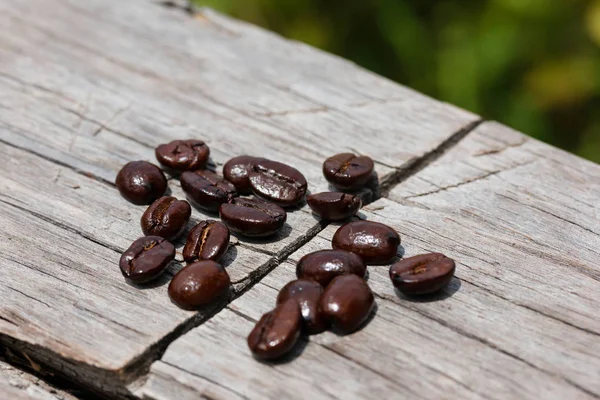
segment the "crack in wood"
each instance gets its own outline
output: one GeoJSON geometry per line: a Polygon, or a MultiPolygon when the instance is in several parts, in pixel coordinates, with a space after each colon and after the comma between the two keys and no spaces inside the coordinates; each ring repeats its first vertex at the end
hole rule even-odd
{"type": "MultiPolygon", "coordinates": [[[[4,144],[11,147],[24,151],[28,153],[39,157],[45,160],[55,164],[69,169],[77,173],[86,177],[108,185],[112,187],[116,187],[115,183],[107,180],[92,173],[79,168],[73,166],[65,162],[53,158],[46,155],[32,150],[28,148],[16,145],[4,139],[0,138],[0,143],[4,144]]],[[[16,133],[22,133],[19,129],[16,133]]],[[[9,127],[8,125],[4,124],[4,126],[9,127]]]]}
{"type": "Polygon", "coordinates": [[[454,147],[471,132],[486,121],[480,118],[468,124],[453,134],[432,150],[421,156],[413,158],[400,167],[393,172],[382,178],[380,185],[380,197],[388,197],[392,189],[410,177],[416,174],[432,163],[437,160],[448,151],[454,147]]]}
{"type": "MultiPolygon", "coordinates": [[[[532,164],[536,160],[532,160],[524,163],[518,164],[514,166],[507,169],[496,170],[484,174],[478,177],[470,179],[451,185],[440,187],[438,186],[438,189],[431,191],[408,196],[404,197],[404,199],[409,199],[427,196],[433,194],[455,188],[488,178],[488,177],[497,175],[497,174],[509,171],[525,166],[532,164]]],[[[433,184],[434,186],[438,185],[433,184]]]]}
{"type": "MultiPolygon", "coordinates": [[[[165,361],[160,361],[163,363],[171,367],[183,372],[207,381],[214,385],[226,390],[226,391],[234,394],[238,396],[243,399],[251,399],[243,394],[223,385],[218,382],[211,379],[205,376],[200,375],[192,371],[186,370],[175,364],[165,361]]],[[[206,396],[206,394],[201,393],[200,395],[206,396]]]]}
{"type": "MultiPolygon", "coordinates": [[[[492,296],[499,298],[512,304],[516,306],[521,307],[540,315],[581,331],[595,336],[600,336],[600,332],[593,331],[593,330],[578,326],[570,322],[557,317],[523,303],[516,302],[495,292],[494,292],[483,286],[477,284],[462,277],[461,278],[461,282],[465,282],[487,293],[492,296]]],[[[474,270],[473,268],[463,263],[460,263],[474,270]]],[[[497,277],[494,278],[498,279],[497,277]]]]}
{"type": "Polygon", "coordinates": [[[51,224],[62,229],[75,234],[95,243],[101,246],[114,251],[120,254],[122,254],[125,250],[99,240],[92,236],[71,226],[55,220],[44,215],[36,212],[29,209],[7,201],[0,199],[0,203],[16,208],[26,213],[51,224]]]}
{"type": "Polygon", "coordinates": [[[538,371],[561,380],[562,380],[573,387],[595,398],[600,398],[600,396],[597,394],[566,377],[539,367],[531,362],[511,352],[500,347],[488,340],[480,337],[450,323],[440,318],[434,316],[416,307],[403,303],[394,301],[392,297],[375,293],[373,293],[375,297],[381,300],[387,301],[419,314],[424,317],[429,319],[447,328],[460,335],[476,341],[524,364],[538,371]]]}

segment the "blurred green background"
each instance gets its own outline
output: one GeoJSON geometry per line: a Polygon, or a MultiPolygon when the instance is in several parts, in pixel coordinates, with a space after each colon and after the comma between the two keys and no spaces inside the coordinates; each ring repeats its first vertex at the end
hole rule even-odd
{"type": "Polygon", "coordinates": [[[366,68],[439,99],[458,105],[490,119],[497,120],[537,138],[600,163],[600,0],[194,0],[199,5],[205,5],[279,33],[286,37],[302,41],[349,59],[366,68]]]}

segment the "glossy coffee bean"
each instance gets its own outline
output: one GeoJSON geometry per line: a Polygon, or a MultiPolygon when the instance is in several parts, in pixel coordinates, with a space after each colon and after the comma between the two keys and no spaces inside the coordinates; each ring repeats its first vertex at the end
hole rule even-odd
{"type": "Polygon", "coordinates": [[[175,239],[184,232],[191,215],[191,208],[188,201],[178,200],[174,197],[164,196],[152,203],[144,213],[141,219],[141,225],[143,233],[147,235],[159,236],[169,240],[175,239]]]}
{"type": "Polygon", "coordinates": [[[146,205],[150,204],[155,200],[164,195],[167,189],[167,180],[163,172],[157,166],[145,161],[134,161],[126,164],[119,172],[116,179],[116,185],[121,195],[127,200],[137,205],[146,205]]]}
{"type": "Polygon", "coordinates": [[[175,275],[169,285],[168,292],[171,300],[181,308],[191,310],[211,303],[225,295],[228,291],[230,284],[230,277],[223,267],[219,264],[213,261],[206,260],[197,262],[186,266],[175,275]]]}
{"type": "Polygon", "coordinates": [[[167,144],[162,144],[155,149],[155,155],[160,164],[169,169],[177,171],[192,171],[204,168],[207,164],[210,152],[209,148],[202,140],[175,140],[167,144]]]}
{"type": "Polygon", "coordinates": [[[318,282],[322,287],[326,287],[336,276],[347,274],[353,274],[363,278],[366,272],[366,266],[361,257],[351,252],[343,250],[320,250],[303,256],[297,263],[296,274],[298,278],[312,280],[318,282]]]}
{"type": "Polygon", "coordinates": [[[223,223],[212,220],[206,220],[199,223],[193,228],[189,232],[186,243],[183,249],[183,258],[188,263],[204,260],[218,261],[226,252],[229,244],[230,234],[229,229],[223,223]]]}
{"type": "Polygon", "coordinates": [[[156,278],[164,271],[175,258],[175,247],[162,237],[156,236],[145,236],[134,241],[130,247],[125,251],[121,257],[119,265],[122,273],[124,277],[136,283],[143,283],[156,278]]]}
{"type": "Polygon", "coordinates": [[[283,207],[288,207],[295,206],[303,201],[307,190],[307,182],[303,174],[294,168],[282,163],[269,160],[264,159],[257,161],[249,175],[250,185],[254,194],[266,200],[274,203],[283,207]]]}
{"type": "Polygon", "coordinates": [[[374,164],[372,158],[365,156],[357,156],[351,153],[341,153],[328,158],[323,165],[323,173],[328,182],[339,189],[346,190],[356,190],[362,188],[370,179],[374,169],[374,164]]]}
{"type": "Polygon", "coordinates": [[[249,348],[254,356],[259,359],[266,360],[271,360],[280,358],[290,352],[294,347],[300,335],[301,329],[302,316],[297,301],[291,299],[280,304],[272,311],[263,315],[249,335],[247,341],[249,348]]]}
{"type": "Polygon", "coordinates": [[[272,235],[279,231],[284,226],[287,216],[286,211],[282,208],[274,204],[252,199],[236,198],[227,204],[223,204],[220,208],[220,216],[223,222],[228,226],[231,231],[250,237],[264,237],[272,235]]]}
{"type": "Polygon", "coordinates": [[[237,195],[235,188],[232,184],[212,171],[206,170],[198,170],[193,172],[187,171],[182,174],[180,178],[182,188],[185,192],[192,203],[200,209],[211,212],[217,212],[221,204],[229,202],[233,197],[237,195]]]}
{"type": "Polygon", "coordinates": [[[263,159],[256,157],[244,155],[230,159],[223,167],[223,176],[236,187],[237,192],[241,194],[250,194],[252,191],[249,178],[249,173],[253,168],[256,163],[263,159]]]}
{"type": "Polygon", "coordinates": [[[440,253],[430,253],[419,255],[404,259],[396,263],[391,266],[389,272],[392,282],[397,289],[403,293],[409,295],[421,295],[433,293],[438,291],[445,287],[451,280],[455,271],[455,262],[451,259],[440,253]]]}
{"type": "Polygon", "coordinates": [[[360,197],[354,195],[338,192],[325,192],[308,195],[307,199],[307,203],[314,213],[323,219],[334,221],[346,219],[356,214],[362,205],[360,197]]]}
{"type": "Polygon", "coordinates": [[[361,278],[355,275],[341,275],[332,280],[326,288],[321,296],[320,305],[320,309],[324,316],[331,324],[333,328],[343,333],[350,333],[356,331],[369,317],[373,309],[375,303],[373,294],[367,283],[361,278]]]}
{"type": "Polygon", "coordinates": [[[319,305],[320,297],[323,291],[323,287],[318,283],[310,280],[299,279],[290,282],[282,288],[277,297],[277,304],[281,304],[290,299],[295,300],[299,305],[301,312],[305,329],[308,334],[317,334],[323,332],[327,327],[327,322],[319,310],[319,305]]]}
{"type": "Polygon", "coordinates": [[[400,244],[400,236],[395,230],[388,226],[380,223],[367,221],[354,221],[346,224],[340,227],[333,236],[332,245],[333,249],[341,249],[353,252],[358,255],[369,265],[387,264],[395,258],[400,244]]]}

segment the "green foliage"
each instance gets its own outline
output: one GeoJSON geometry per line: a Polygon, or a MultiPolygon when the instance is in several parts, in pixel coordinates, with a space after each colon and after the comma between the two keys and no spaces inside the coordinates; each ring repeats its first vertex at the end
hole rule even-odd
{"type": "Polygon", "coordinates": [[[300,40],[350,59],[367,68],[432,96],[478,113],[486,118],[500,121],[540,139],[600,163],[600,0],[194,0],[200,5],[205,5],[265,27],[293,39],[300,40]]]}

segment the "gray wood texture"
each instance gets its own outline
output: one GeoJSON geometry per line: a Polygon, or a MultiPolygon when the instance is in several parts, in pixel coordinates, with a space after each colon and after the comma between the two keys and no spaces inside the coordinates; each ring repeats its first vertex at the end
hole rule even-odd
{"type": "Polygon", "coordinates": [[[295,277],[295,260],[310,252],[331,247],[331,238],[340,224],[331,224],[248,291],[209,321],[174,342],[152,367],[148,380],[138,393],[149,399],[192,398],[202,394],[209,398],[389,398],[592,399],[600,397],[600,289],[598,260],[600,221],[596,218],[600,207],[600,167],[538,142],[496,123],[484,123],[434,162],[391,190],[389,199],[381,199],[365,207],[358,217],[388,224],[400,232],[403,240],[399,256],[409,256],[432,251],[440,251],[457,260],[457,275],[448,288],[438,296],[419,301],[406,298],[393,290],[386,266],[369,266],[369,284],[377,298],[378,310],[363,330],[343,337],[327,332],[313,337],[299,347],[296,357],[274,365],[254,361],[244,341],[258,318],[273,307],[278,290],[295,277]]]}
{"type": "Polygon", "coordinates": [[[76,397],[67,392],[55,388],[47,384],[42,380],[32,375],[11,366],[11,365],[0,360],[0,394],[3,399],[18,400],[76,400],[76,397]]]}
{"type": "MultiPolygon", "coordinates": [[[[178,138],[201,138],[211,146],[213,166],[218,169],[231,157],[242,154],[260,155],[287,162],[306,174],[311,192],[329,189],[320,171],[325,157],[346,150],[372,155],[383,188],[392,188],[392,183],[464,136],[479,120],[477,116],[429,98],[363,70],[349,62],[207,10],[193,16],[158,2],[143,0],[25,0],[16,2],[0,0],[0,27],[5,34],[0,40],[0,229],[0,262],[4,270],[0,280],[0,350],[6,358],[27,358],[46,369],[113,397],[131,395],[128,386],[135,389],[153,361],[159,358],[168,344],[221,309],[225,303],[197,312],[183,312],[169,302],[165,285],[180,265],[176,265],[157,284],[142,290],[125,283],[116,265],[122,251],[141,234],[138,221],[144,209],[121,200],[113,184],[116,173],[128,160],[154,160],[154,146],[178,138]]],[[[325,227],[304,208],[290,213],[287,226],[279,236],[266,244],[236,240],[224,262],[234,282],[229,302],[242,294],[325,227]]],[[[184,197],[176,180],[169,181],[173,195],[184,197]]],[[[208,217],[194,210],[193,221],[208,217]]]]}

